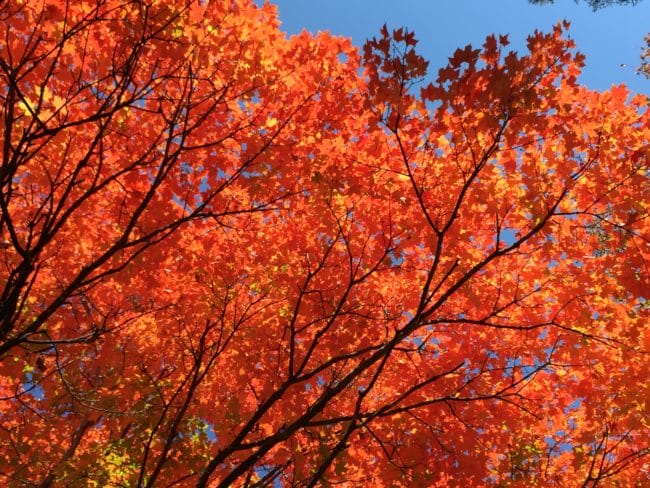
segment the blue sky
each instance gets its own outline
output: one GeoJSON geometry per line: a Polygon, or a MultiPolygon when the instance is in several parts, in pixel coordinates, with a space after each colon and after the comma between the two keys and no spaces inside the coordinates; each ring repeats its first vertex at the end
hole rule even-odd
{"type": "Polygon", "coordinates": [[[456,48],[470,44],[481,46],[487,34],[510,34],[511,47],[522,50],[527,35],[537,29],[549,31],[554,24],[563,19],[571,21],[570,35],[587,58],[581,81],[591,88],[602,90],[623,82],[633,91],[646,94],[650,93],[650,80],[635,73],[644,37],[650,30],[650,0],[645,0],[635,7],[615,6],[593,12],[584,1],[576,5],[573,0],[557,0],[557,4],[544,6],[531,5],[525,0],[272,0],[278,7],[283,30],[291,34],[299,32],[304,28],[311,31],[328,30],[332,33],[351,37],[356,45],[361,46],[366,38],[374,36],[385,22],[392,28],[404,26],[414,31],[419,41],[419,53],[430,61],[430,74],[436,74],[456,48]]]}

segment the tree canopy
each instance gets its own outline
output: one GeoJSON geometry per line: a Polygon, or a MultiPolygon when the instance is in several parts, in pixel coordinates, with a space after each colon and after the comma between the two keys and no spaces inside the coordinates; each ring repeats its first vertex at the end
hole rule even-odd
{"type": "Polygon", "coordinates": [[[360,51],[347,39],[324,33],[286,36],[279,28],[275,7],[246,0],[203,2],[184,0],[81,0],[73,2],[8,0],[0,5],[0,103],[2,107],[0,209],[0,483],[7,486],[223,487],[234,486],[597,486],[640,486],[648,481],[648,305],[650,117],[644,96],[630,94],[623,85],[598,93],[577,83],[584,58],[565,35],[566,25],[530,35],[526,54],[508,50],[508,36],[489,36],[482,46],[458,49],[436,76],[429,76],[412,32],[385,28],[360,51]]]}

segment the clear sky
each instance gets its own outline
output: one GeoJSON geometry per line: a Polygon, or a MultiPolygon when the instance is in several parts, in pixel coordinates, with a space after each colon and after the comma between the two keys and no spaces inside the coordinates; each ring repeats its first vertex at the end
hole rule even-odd
{"type": "Polygon", "coordinates": [[[581,81],[592,89],[607,89],[613,84],[625,83],[634,92],[650,94],[650,80],[634,73],[640,62],[640,53],[644,37],[650,30],[650,0],[645,0],[633,7],[614,6],[593,12],[584,1],[577,4],[572,0],[557,0],[555,5],[538,6],[529,4],[526,0],[272,0],[278,7],[283,30],[291,34],[299,32],[304,28],[311,31],[325,30],[352,38],[356,45],[362,46],[365,39],[376,35],[385,22],[392,28],[404,26],[414,31],[419,41],[419,53],[430,61],[430,74],[436,74],[456,48],[470,44],[480,46],[488,34],[510,34],[511,48],[524,49],[526,36],[536,29],[549,31],[555,23],[563,19],[571,21],[570,35],[587,58],[581,81]]]}

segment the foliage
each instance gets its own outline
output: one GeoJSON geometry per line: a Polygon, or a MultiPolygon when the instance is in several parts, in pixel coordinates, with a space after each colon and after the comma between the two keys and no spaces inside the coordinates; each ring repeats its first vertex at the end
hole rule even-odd
{"type": "Polygon", "coordinates": [[[602,481],[626,487],[648,480],[648,371],[643,366],[648,354],[648,166],[650,127],[645,96],[632,96],[622,85],[605,92],[592,92],[576,82],[584,59],[563,35],[566,26],[530,36],[527,55],[507,51],[507,36],[488,37],[483,47],[458,49],[433,83],[424,84],[427,64],[416,52],[412,32],[385,29],[359,53],[347,39],[306,33],[288,38],[279,30],[274,7],[242,0],[221,2],[82,0],[75,2],[10,0],[0,5],[0,61],[3,153],[0,174],[0,473],[8,486],[482,486],[594,486],[602,481]]]}
{"type": "Polygon", "coordinates": [[[646,46],[643,50],[641,56],[641,65],[639,68],[639,72],[648,78],[650,78],[650,34],[648,34],[645,39],[646,46]]]}
{"type": "MultiPolygon", "coordinates": [[[[633,6],[639,3],[642,0],[586,0],[586,2],[594,11],[614,5],[622,5],[626,6],[629,5],[633,6]]],[[[529,3],[536,4],[550,4],[555,3],[555,0],[529,0],[529,3]]],[[[580,0],[575,0],[576,4],[580,0]]]]}

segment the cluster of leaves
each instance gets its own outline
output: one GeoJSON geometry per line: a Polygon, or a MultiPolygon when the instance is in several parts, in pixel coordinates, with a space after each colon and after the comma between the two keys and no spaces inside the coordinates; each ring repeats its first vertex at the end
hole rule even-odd
{"type": "Polygon", "coordinates": [[[650,34],[648,34],[645,39],[646,47],[643,49],[641,57],[641,65],[638,71],[648,78],[650,78],[650,34]]]}
{"type": "MultiPolygon", "coordinates": [[[[614,5],[634,5],[638,4],[642,0],[586,0],[586,3],[595,11],[607,7],[614,5]]],[[[530,3],[535,4],[550,4],[555,3],[555,0],[529,0],[530,3]]],[[[575,0],[576,4],[580,0],[575,0]]]]}
{"type": "MultiPolygon", "coordinates": [[[[594,12],[601,9],[614,5],[633,6],[641,2],[641,0],[588,0],[587,2],[594,12]]],[[[650,67],[648,63],[648,59],[650,56],[650,49],[645,49],[642,51],[641,58],[642,64],[638,67],[638,72],[650,78],[650,67]]],[[[539,5],[551,4],[555,3],[555,0],[529,0],[529,3],[539,5]]],[[[650,43],[650,33],[646,38],[646,44],[650,43]]],[[[579,0],[574,0],[577,4],[579,0]]]]}
{"type": "Polygon", "coordinates": [[[481,48],[458,49],[433,83],[424,85],[427,66],[411,32],[385,29],[359,53],[347,39],[306,33],[287,38],[279,29],[274,7],[244,0],[42,1],[9,0],[0,5],[0,101],[2,108],[0,196],[0,474],[9,486],[405,486],[496,485],[593,486],[607,480],[629,487],[648,479],[648,328],[648,168],[650,125],[645,96],[631,96],[623,86],[596,93],[576,83],[584,59],[562,33],[567,26],[529,36],[527,55],[507,51],[508,36],[489,37],[481,48]]]}

